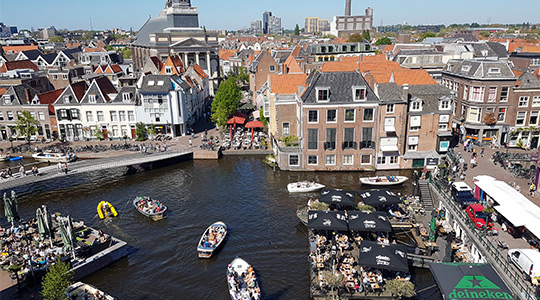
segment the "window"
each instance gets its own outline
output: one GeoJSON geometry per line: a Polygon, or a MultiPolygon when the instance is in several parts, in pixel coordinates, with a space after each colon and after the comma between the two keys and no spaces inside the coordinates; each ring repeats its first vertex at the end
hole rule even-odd
{"type": "Polygon", "coordinates": [[[290,135],[290,124],[289,122],[286,122],[282,123],[282,131],[284,136],[286,136],[290,135]]]}
{"type": "MultiPolygon", "coordinates": [[[[58,116],[60,120],[65,119],[69,118],[68,117],[68,115],[67,110],[63,109],[61,109],[57,111],[57,116],[58,116]]],[[[9,118],[9,113],[11,112],[8,112],[8,116],[9,118]]]]}
{"type": "Polygon", "coordinates": [[[264,117],[269,118],[270,116],[270,105],[269,101],[265,101],[264,103],[264,107],[263,111],[264,117]]]}
{"type": "Polygon", "coordinates": [[[411,111],[421,111],[422,109],[421,101],[413,101],[411,104],[411,111]]]}
{"type": "Polygon", "coordinates": [[[530,65],[532,66],[536,66],[540,65],[540,58],[532,58],[530,61],[530,65]]]}
{"type": "Polygon", "coordinates": [[[361,155],[361,164],[364,165],[371,165],[371,155],[361,155]]]}
{"type": "Polygon", "coordinates": [[[343,165],[353,165],[354,157],[353,155],[343,155],[343,165]]]}
{"type": "Polygon", "coordinates": [[[7,116],[8,120],[13,120],[14,118],[13,112],[11,111],[7,111],[7,116]]]}
{"type": "Polygon", "coordinates": [[[52,76],[52,80],[55,81],[59,80],[58,79],[58,75],[57,74],[53,74],[52,76]]]}
{"type": "Polygon", "coordinates": [[[389,164],[398,164],[399,162],[399,156],[390,156],[389,159],[389,164]]]}
{"type": "Polygon", "coordinates": [[[62,74],[62,79],[64,80],[68,80],[69,78],[68,79],[68,74],[62,74]]]}
{"type": "Polygon", "coordinates": [[[470,106],[467,118],[467,121],[472,122],[480,122],[481,120],[481,108],[471,107],[470,106]]]}
{"type": "Polygon", "coordinates": [[[96,103],[96,95],[94,94],[90,94],[89,97],[89,103],[96,103]]]}
{"type": "Polygon", "coordinates": [[[488,71],[489,74],[500,74],[501,72],[500,68],[489,68],[488,71]]]}
{"type": "Polygon", "coordinates": [[[419,136],[409,136],[408,141],[408,150],[411,151],[417,151],[417,146],[419,142],[419,136]]]}
{"type": "Polygon", "coordinates": [[[158,87],[159,86],[163,86],[164,84],[164,82],[165,81],[161,80],[157,82],[158,87]]]}
{"type": "Polygon", "coordinates": [[[112,136],[117,137],[119,136],[119,130],[118,125],[113,125],[112,128],[112,136]]]}
{"type": "Polygon", "coordinates": [[[317,101],[329,101],[329,89],[317,89],[317,101]]]}
{"type": "Polygon", "coordinates": [[[335,165],[336,163],[336,156],[334,155],[326,155],[325,160],[325,164],[328,165],[335,165]]]}
{"type": "Polygon", "coordinates": [[[355,109],[345,109],[345,122],[354,122],[355,120],[355,109]]]}
{"type": "Polygon", "coordinates": [[[97,118],[98,122],[104,122],[105,120],[104,121],[104,116],[103,111],[97,111],[97,118]]]}
{"type": "Polygon", "coordinates": [[[316,155],[309,155],[308,158],[308,165],[317,165],[318,163],[318,156],[316,155]]]}
{"type": "Polygon", "coordinates": [[[329,109],[331,110],[327,110],[327,122],[333,123],[337,122],[337,110],[333,109],[329,109]]]}
{"type": "Polygon", "coordinates": [[[87,111],[86,114],[86,118],[87,122],[92,122],[94,121],[93,117],[93,113],[91,111],[87,111]]]}
{"type": "Polygon", "coordinates": [[[361,101],[366,99],[366,88],[353,88],[354,94],[354,101],[361,101]]]}
{"type": "Polygon", "coordinates": [[[522,96],[519,98],[518,107],[528,107],[528,105],[529,97],[527,96],[522,96]]]}
{"type": "Polygon", "coordinates": [[[79,120],[80,118],[79,110],[77,109],[71,109],[70,111],[72,119],[79,120]]]}
{"type": "Polygon", "coordinates": [[[275,72],[275,66],[273,65],[272,64],[269,68],[270,72],[275,72]]]}
{"type": "Polygon", "coordinates": [[[387,104],[386,109],[386,113],[389,114],[393,114],[395,110],[395,104],[387,104]]]}
{"type": "Polygon", "coordinates": [[[501,90],[500,101],[504,102],[508,101],[509,88],[508,86],[505,86],[501,87],[501,90]]]}
{"type": "Polygon", "coordinates": [[[63,102],[66,103],[70,103],[71,99],[71,96],[69,95],[65,96],[64,97],[63,102]]]}
{"type": "Polygon", "coordinates": [[[473,87],[471,88],[471,92],[470,99],[468,100],[475,101],[483,101],[484,97],[484,95],[485,87],[473,87]]]}
{"type": "Polygon", "coordinates": [[[448,128],[448,124],[443,123],[439,123],[438,130],[443,131],[447,130],[448,128]]]}
{"type": "Polygon", "coordinates": [[[289,166],[299,166],[299,159],[298,155],[289,155],[289,166]]]}
{"type": "Polygon", "coordinates": [[[133,111],[128,111],[128,119],[130,122],[134,122],[135,120],[135,116],[133,111]]]}
{"type": "Polygon", "coordinates": [[[464,94],[463,99],[468,99],[468,85],[464,85],[464,94]]]}
{"type": "Polygon", "coordinates": [[[45,120],[45,116],[44,112],[40,111],[38,113],[38,119],[41,120],[45,120]]]}
{"type": "Polygon", "coordinates": [[[155,81],[151,80],[149,81],[148,82],[148,86],[154,86],[155,85],[155,81]]]}
{"type": "Polygon", "coordinates": [[[382,156],[378,157],[377,158],[377,164],[380,165],[386,164],[386,157],[382,156]]]}
{"type": "Polygon", "coordinates": [[[538,118],[539,112],[537,111],[531,111],[530,116],[529,125],[537,125],[538,123],[538,118]]]}
{"type": "Polygon", "coordinates": [[[318,123],[318,110],[309,110],[308,113],[308,123],[318,123]]]}
{"type": "Polygon", "coordinates": [[[496,101],[497,93],[497,87],[489,87],[488,102],[494,102],[496,101]]]}
{"type": "Polygon", "coordinates": [[[450,101],[448,100],[442,100],[441,102],[440,100],[440,105],[439,109],[442,110],[449,110],[450,108],[450,101]]]}
{"type": "Polygon", "coordinates": [[[504,122],[505,120],[506,108],[499,108],[498,111],[497,121],[504,122]]]}
{"type": "Polygon", "coordinates": [[[534,96],[532,102],[532,107],[540,107],[540,96],[534,96]]]}
{"type": "Polygon", "coordinates": [[[408,145],[408,151],[417,151],[418,145],[408,145]]]}
{"type": "Polygon", "coordinates": [[[118,121],[118,119],[117,112],[115,111],[111,111],[110,114],[111,121],[114,122],[118,121]]]}
{"type": "Polygon", "coordinates": [[[4,120],[4,116],[3,112],[0,111],[0,121],[3,121],[4,120]]]}
{"type": "Polygon", "coordinates": [[[172,66],[166,66],[165,69],[165,73],[168,74],[172,74],[173,68],[172,66]]]}
{"type": "Polygon", "coordinates": [[[410,121],[410,131],[419,131],[421,127],[421,116],[411,116],[410,121]]]}
{"type": "Polygon", "coordinates": [[[131,98],[132,98],[132,94],[130,93],[124,93],[122,94],[123,102],[130,102],[131,98]]]}
{"type": "Polygon", "coordinates": [[[335,150],[336,148],[336,128],[327,128],[326,131],[326,135],[325,150],[335,150]]]}
{"type": "Polygon", "coordinates": [[[308,150],[317,150],[318,148],[318,129],[308,129],[308,150]]]}
{"type": "Polygon", "coordinates": [[[525,121],[527,112],[518,112],[516,118],[516,126],[521,126],[525,125],[525,121]]]}
{"type": "Polygon", "coordinates": [[[372,108],[365,108],[364,110],[363,121],[373,121],[374,117],[374,109],[372,108]]]}

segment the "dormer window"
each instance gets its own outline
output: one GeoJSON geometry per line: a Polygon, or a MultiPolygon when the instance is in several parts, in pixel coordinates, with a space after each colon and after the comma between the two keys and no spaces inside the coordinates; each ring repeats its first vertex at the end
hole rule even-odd
{"type": "Polygon", "coordinates": [[[132,97],[132,93],[123,93],[122,98],[123,96],[123,102],[130,102],[130,101],[132,97]]]}
{"type": "Polygon", "coordinates": [[[148,86],[154,86],[155,85],[155,81],[151,80],[149,81],[148,82],[148,86]]]}
{"type": "Polygon", "coordinates": [[[422,109],[422,102],[420,101],[413,101],[411,104],[411,111],[421,111],[422,109]]]}
{"type": "Polygon", "coordinates": [[[12,102],[12,100],[11,95],[6,95],[2,97],[4,104],[10,105],[12,102]]]}
{"type": "Polygon", "coordinates": [[[354,101],[361,101],[366,100],[366,88],[364,87],[353,87],[353,93],[354,101]]]}
{"type": "Polygon", "coordinates": [[[320,102],[325,102],[329,101],[329,88],[317,88],[317,101],[320,102]]]}
{"type": "Polygon", "coordinates": [[[489,68],[488,73],[491,74],[500,74],[501,72],[500,68],[489,68]]]}
{"type": "Polygon", "coordinates": [[[450,108],[450,101],[447,99],[443,100],[442,99],[439,103],[439,110],[449,110],[450,108]]]}
{"type": "Polygon", "coordinates": [[[471,68],[471,66],[469,65],[463,65],[461,69],[462,72],[469,72],[471,68]]]}
{"type": "Polygon", "coordinates": [[[171,66],[166,66],[165,69],[165,73],[168,74],[172,74],[173,67],[171,66]]]}
{"type": "Polygon", "coordinates": [[[96,103],[96,94],[90,94],[89,97],[89,103],[96,103]]]}
{"type": "Polygon", "coordinates": [[[63,99],[64,103],[70,103],[71,99],[71,97],[72,96],[68,95],[63,97],[65,98],[63,99]]]}
{"type": "Polygon", "coordinates": [[[164,81],[161,80],[157,82],[158,87],[159,86],[163,86],[164,85],[164,81]]]}

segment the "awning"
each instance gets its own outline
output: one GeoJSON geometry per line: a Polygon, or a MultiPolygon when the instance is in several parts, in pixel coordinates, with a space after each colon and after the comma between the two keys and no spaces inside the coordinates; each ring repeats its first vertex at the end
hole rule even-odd
{"type": "Polygon", "coordinates": [[[385,125],[385,132],[396,132],[395,126],[393,125],[385,125]]]}
{"type": "Polygon", "coordinates": [[[358,261],[358,265],[382,269],[404,272],[409,272],[408,262],[406,250],[406,247],[401,245],[381,245],[374,242],[362,241],[360,245],[360,251],[358,261]]]}
{"type": "Polygon", "coordinates": [[[403,156],[404,159],[416,159],[435,158],[440,158],[441,156],[436,152],[432,150],[433,151],[407,151],[403,156]]]}
{"type": "Polygon", "coordinates": [[[430,263],[430,269],[442,294],[442,299],[514,299],[511,292],[494,270],[491,265],[487,264],[430,263]]]}
{"type": "Polygon", "coordinates": [[[399,150],[397,145],[384,145],[383,147],[383,144],[380,148],[381,151],[384,152],[398,152],[399,150]]]}
{"type": "Polygon", "coordinates": [[[437,135],[440,137],[449,137],[453,136],[452,132],[448,131],[441,131],[437,132],[437,135]]]}
{"type": "Polygon", "coordinates": [[[526,221],[523,217],[523,211],[518,207],[511,205],[503,205],[499,206],[495,206],[494,209],[496,210],[515,227],[525,226],[526,225],[526,221]]]}

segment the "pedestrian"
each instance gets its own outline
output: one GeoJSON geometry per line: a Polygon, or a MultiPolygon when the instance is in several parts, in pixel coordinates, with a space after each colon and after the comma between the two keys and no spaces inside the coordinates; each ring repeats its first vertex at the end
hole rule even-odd
{"type": "Polygon", "coordinates": [[[66,162],[63,164],[63,169],[65,174],[69,173],[68,172],[68,166],[66,162]]]}
{"type": "Polygon", "coordinates": [[[189,141],[189,146],[192,147],[192,138],[190,138],[189,141]]]}
{"type": "Polygon", "coordinates": [[[480,155],[482,156],[480,157],[484,157],[484,152],[485,150],[483,146],[481,149],[480,155]]]}
{"type": "Polygon", "coordinates": [[[469,141],[469,139],[468,139],[463,143],[464,149],[464,151],[468,151],[469,141]]]}
{"type": "Polygon", "coordinates": [[[19,170],[21,177],[26,175],[26,173],[23,165],[21,163],[21,165],[19,169],[19,170]]]}
{"type": "Polygon", "coordinates": [[[530,197],[531,195],[534,199],[534,195],[535,193],[536,187],[534,183],[531,183],[530,186],[529,191],[530,197]]]}

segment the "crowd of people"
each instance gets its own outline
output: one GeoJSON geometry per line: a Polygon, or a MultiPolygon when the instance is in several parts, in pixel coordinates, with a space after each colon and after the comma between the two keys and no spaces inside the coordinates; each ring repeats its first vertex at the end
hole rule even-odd
{"type": "Polygon", "coordinates": [[[226,230],[224,226],[222,225],[217,225],[215,226],[211,226],[207,235],[203,238],[201,247],[202,245],[206,248],[213,248],[222,240],[225,235],[226,230]]]}
{"type": "Polygon", "coordinates": [[[141,197],[141,198],[136,204],[139,209],[140,210],[146,213],[150,214],[154,214],[163,212],[166,210],[166,206],[158,200],[152,199],[149,197],[141,197]]]}
{"type": "MultiPolygon", "coordinates": [[[[32,166],[32,167],[29,174],[24,167],[25,166],[21,164],[19,168],[19,172],[18,173],[19,177],[27,176],[29,175],[38,176],[39,172],[38,167],[36,166],[32,166]]],[[[7,166],[6,169],[0,171],[0,179],[5,179],[14,177],[13,171],[12,170],[10,166],[7,166]]]]}
{"type": "Polygon", "coordinates": [[[230,263],[228,266],[228,278],[227,278],[229,285],[232,289],[231,294],[234,298],[236,300],[252,299],[256,300],[260,299],[260,289],[257,283],[256,275],[252,266],[250,264],[246,272],[239,274],[230,263]]]}

